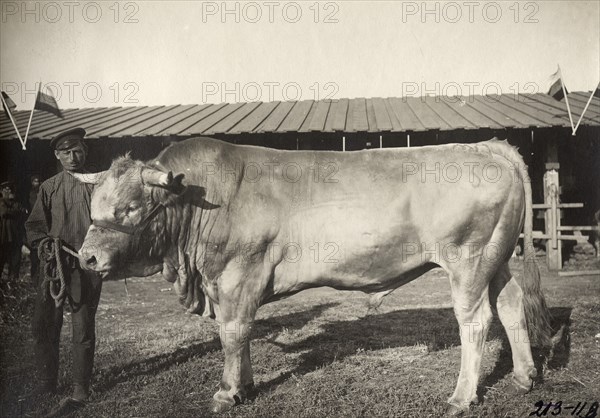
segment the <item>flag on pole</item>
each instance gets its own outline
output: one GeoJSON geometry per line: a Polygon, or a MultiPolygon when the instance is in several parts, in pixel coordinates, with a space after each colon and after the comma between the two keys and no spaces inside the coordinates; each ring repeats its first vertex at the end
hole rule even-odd
{"type": "Polygon", "coordinates": [[[552,96],[556,100],[561,101],[564,97],[566,105],[571,126],[572,130],[572,135],[576,134],[575,133],[575,128],[571,111],[568,98],[568,94],[563,78],[560,66],[558,66],[557,70],[551,77],[554,81],[551,86],[549,92],[548,90],[548,95],[552,96]]]}
{"type": "Polygon", "coordinates": [[[562,81],[559,77],[552,85],[549,90],[547,94],[554,98],[555,100],[560,101],[565,97],[565,93],[568,94],[568,91],[565,86],[564,90],[563,87],[562,81]]]}
{"type": "Polygon", "coordinates": [[[35,104],[34,109],[45,111],[51,113],[60,118],[64,118],[60,109],[59,108],[57,103],[55,99],[52,95],[43,93],[39,89],[37,95],[35,104]]]}
{"type": "Polygon", "coordinates": [[[35,109],[37,104],[39,95],[41,92],[41,80],[38,86],[38,92],[36,96],[36,102],[30,113],[30,118],[29,116],[28,124],[26,130],[24,141],[26,143],[31,125],[34,112],[35,109]]]}
{"type": "Polygon", "coordinates": [[[0,96],[4,111],[7,117],[11,122],[14,128],[18,138],[22,145],[22,149],[25,150],[25,142],[20,135],[20,134],[13,116],[12,112],[16,107],[16,105],[8,95],[3,90],[0,95],[0,96]]]}
{"type": "Polygon", "coordinates": [[[7,118],[10,120],[12,115],[12,113],[16,108],[17,107],[13,100],[8,96],[8,94],[3,91],[1,93],[3,100],[3,109],[7,118]]]}
{"type": "Polygon", "coordinates": [[[551,75],[551,79],[554,81],[549,90],[547,94],[554,98],[555,100],[559,101],[563,99],[568,93],[567,89],[563,82],[561,72],[560,73],[560,66],[555,73],[551,75]]]}

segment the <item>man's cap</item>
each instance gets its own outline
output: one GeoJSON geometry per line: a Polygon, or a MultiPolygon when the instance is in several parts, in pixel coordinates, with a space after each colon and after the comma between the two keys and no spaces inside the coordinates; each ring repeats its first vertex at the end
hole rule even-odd
{"type": "Polygon", "coordinates": [[[86,133],[85,129],[81,128],[74,128],[63,132],[57,135],[51,140],[50,144],[53,149],[58,150],[68,149],[79,143],[81,143],[86,133]]]}
{"type": "Polygon", "coordinates": [[[8,180],[6,181],[2,181],[4,182],[0,183],[0,188],[10,187],[10,188],[14,187],[15,182],[8,180]]]}

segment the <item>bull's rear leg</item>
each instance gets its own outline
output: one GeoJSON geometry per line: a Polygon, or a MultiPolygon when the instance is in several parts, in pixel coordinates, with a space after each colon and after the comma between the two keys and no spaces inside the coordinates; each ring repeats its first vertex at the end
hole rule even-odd
{"type": "Polygon", "coordinates": [[[459,324],[461,344],[461,367],[455,391],[448,401],[450,405],[448,409],[448,415],[457,415],[467,410],[472,402],[476,401],[480,368],[484,345],[492,318],[492,313],[489,301],[488,288],[488,280],[485,274],[464,269],[455,268],[450,275],[453,302],[455,315],[459,324]]]}
{"type": "Polygon", "coordinates": [[[530,390],[537,372],[533,361],[529,339],[526,319],[524,315],[523,302],[523,293],[520,287],[510,272],[508,264],[503,264],[490,284],[490,297],[492,304],[496,307],[498,314],[507,334],[511,346],[513,365],[513,382],[514,390],[519,393],[525,393],[530,390]]]}

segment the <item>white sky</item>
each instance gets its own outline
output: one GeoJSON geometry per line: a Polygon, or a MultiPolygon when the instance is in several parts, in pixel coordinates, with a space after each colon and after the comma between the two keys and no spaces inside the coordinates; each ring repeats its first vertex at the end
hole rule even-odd
{"type": "Polygon", "coordinates": [[[61,108],[112,106],[189,104],[263,100],[398,96],[428,94],[546,92],[551,82],[550,77],[560,63],[567,87],[571,90],[593,90],[600,79],[600,2],[567,1],[499,2],[458,1],[454,2],[292,2],[284,1],[230,2],[226,5],[233,13],[223,15],[223,2],[123,1],[88,2],[84,1],[27,2],[3,0],[0,27],[0,83],[20,109],[31,109],[35,96],[36,81],[52,87],[61,108]],[[432,12],[425,15],[425,6],[432,12]]]}

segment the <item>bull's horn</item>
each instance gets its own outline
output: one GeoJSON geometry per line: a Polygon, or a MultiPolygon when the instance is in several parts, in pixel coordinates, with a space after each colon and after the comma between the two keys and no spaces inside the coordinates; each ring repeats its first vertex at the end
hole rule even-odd
{"type": "Polygon", "coordinates": [[[160,186],[165,186],[169,185],[172,180],[172,172],[167,173],[154,169],[148,168],[144,168],[141,173],[142,179],[145,184],[155,185],[160,186]]]}
{"type": "Polygon", "coordinates": [[[82,173],[70,172],[71,175],[80,181],[84,183],[94,184],[98,184],[102,175],[103,175],[107,172],[105,171],[100,171],[102,172],[92,173],[82,173]]]}

